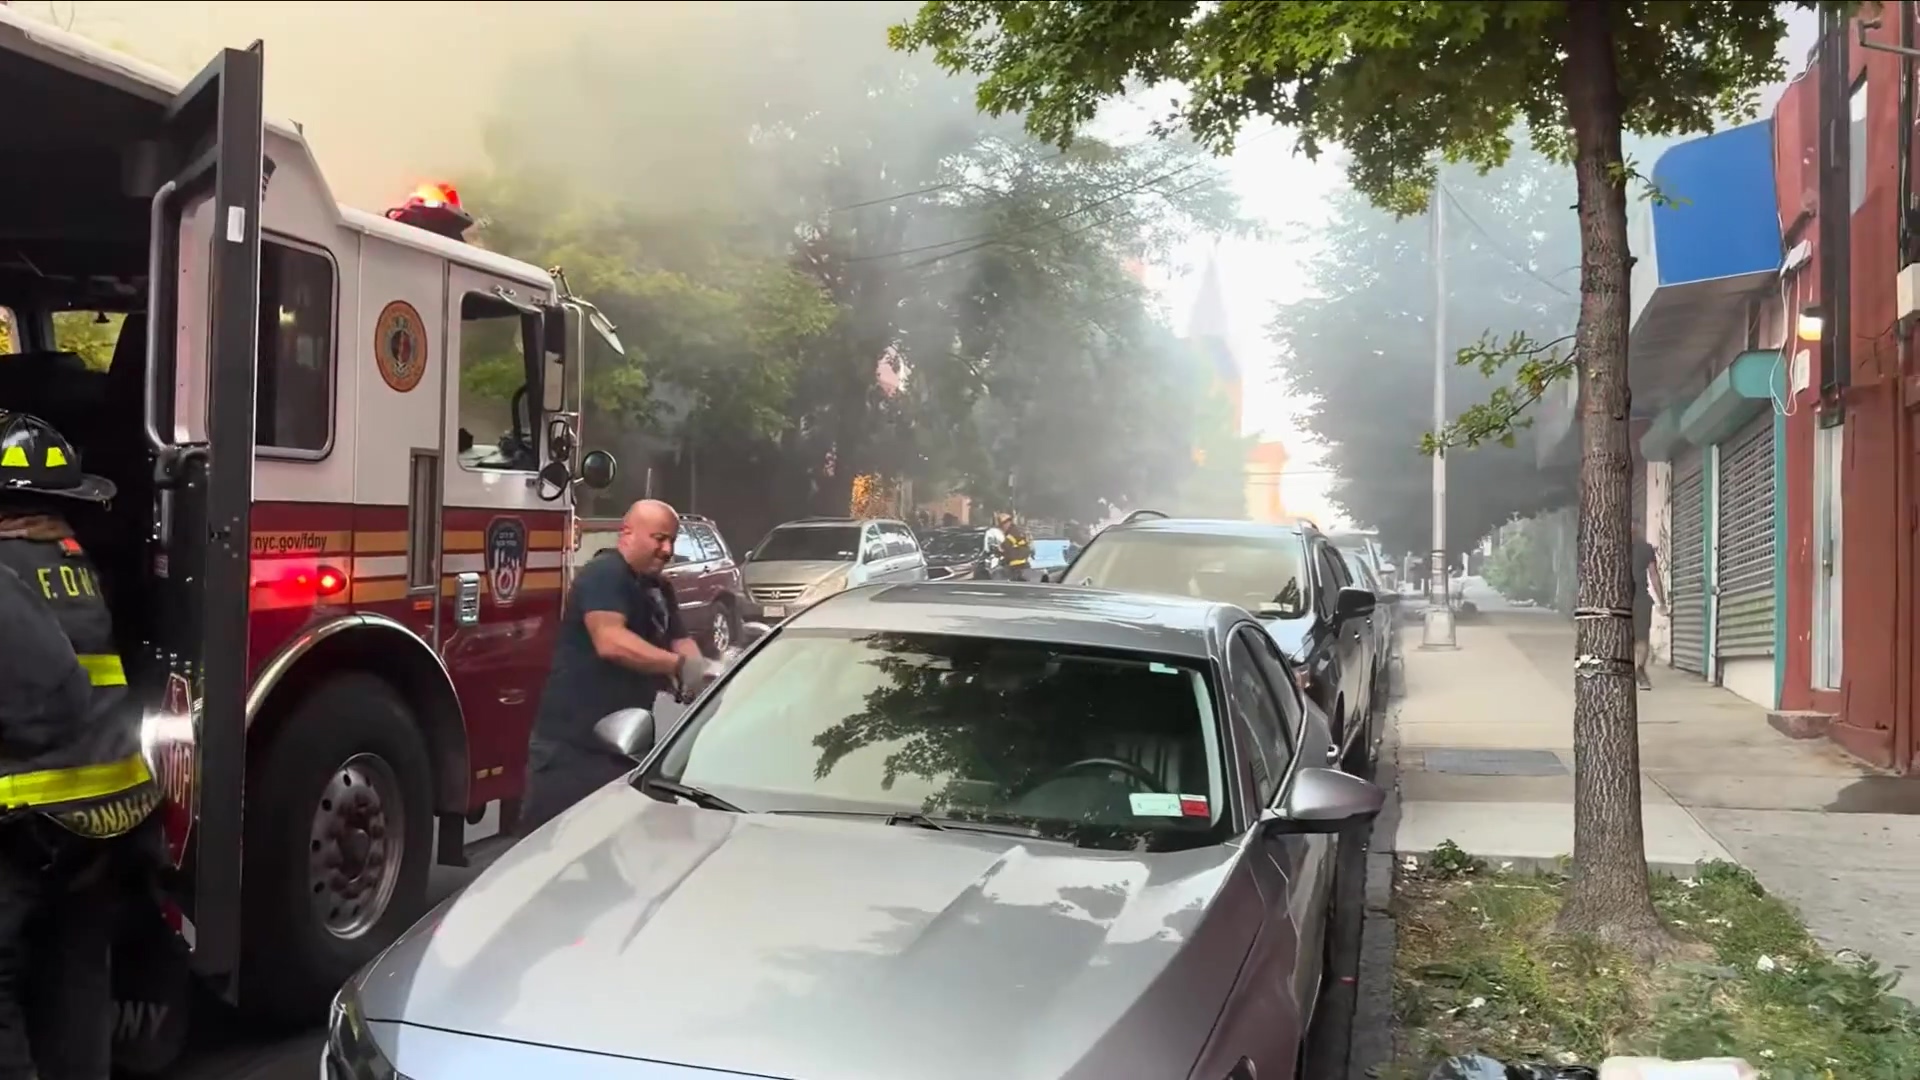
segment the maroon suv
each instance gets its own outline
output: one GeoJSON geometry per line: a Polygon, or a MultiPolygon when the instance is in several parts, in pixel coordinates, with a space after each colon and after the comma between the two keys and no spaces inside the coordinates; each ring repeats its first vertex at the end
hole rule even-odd
{"type": "MultiPolygon", "coordinates": [[[[744,592],[740,570],[714,522],[700,515],[682,514],[673,557],[663,573],[675,591],[684,624],[711,657],[716,655],[740,639],[741,621],[739,601],[744,592]]],[[[578,519],[574,561],[576,567],[614,543],[620,527],[620,519],[578,519]]]]}

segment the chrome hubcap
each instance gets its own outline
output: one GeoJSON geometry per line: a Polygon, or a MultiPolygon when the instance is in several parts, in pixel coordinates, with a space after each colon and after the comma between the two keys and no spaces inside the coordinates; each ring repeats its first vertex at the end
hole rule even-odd
{"type": "Polygon", "coordinates": [[[363,936],[379,922],[393,896],[404,859],[405,808],[392,766],[376,755],[362,753],[349,758],[333,772],[314,812],[310,837],[309,890],[315,916],[332,936],[348,940],[363,936]]]}
{"type": "Polygon", "coordinates": [[[716,653],[724,653],[730,645],[731,634],[730,619],[727,613],[723,611],[716,615],[711,634],[712,642],[716,653]]]}

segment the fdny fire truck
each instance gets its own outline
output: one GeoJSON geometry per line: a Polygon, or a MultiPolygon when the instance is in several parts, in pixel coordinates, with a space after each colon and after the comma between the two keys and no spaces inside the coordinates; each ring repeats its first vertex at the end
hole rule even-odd
{"type": "Polygon", "coordinates": [[[129,927],[119,1029],[123,1061],[142,1072],[161,1065],[180,1042],[189,984],[251,1011],[311,1022],[340,983],[422,913],[430,862],[459,865],[477,827],[511,824],[523,788],[526,741],[560,615],[576,485],[605,486],[613,459],[578,447],[579,372],[592,330],[618,350],[611,326],[552,272],[462,242],[471,221],[450,188],[430,185],[382,216],[339,206],[298,127],[262,117],[263,47],[225,50],[189,83],[0,6],[0,100],[6,103],[0,167],[0,306],[9,312],[15,353],[0,357],[0,407],[40,414],[77,445],[85,467],[118,485],[109,507],[75,511],[72,524],[104,575],[131,684],[147,709],[146,749],[168,797],[162,811],[169,867],[148,937],[129,927]],[[107,362],[62,349],[56,325],[73,317],[119,328],[107,362]]]}

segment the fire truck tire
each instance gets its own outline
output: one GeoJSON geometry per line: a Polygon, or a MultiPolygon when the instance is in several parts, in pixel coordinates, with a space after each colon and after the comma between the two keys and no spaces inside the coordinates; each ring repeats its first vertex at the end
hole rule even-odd
{"type": "Polygon", "coordinates": [[[427,746],[407,704],[386,681],[367,673],[347,673],[325,680],[293,706],[271,741],[250,752],[246,825],[241,998],[249,1013],[294,1024],[319,1018],[336,990],[424,912],[433,841],[433,779],[427,746]]]}

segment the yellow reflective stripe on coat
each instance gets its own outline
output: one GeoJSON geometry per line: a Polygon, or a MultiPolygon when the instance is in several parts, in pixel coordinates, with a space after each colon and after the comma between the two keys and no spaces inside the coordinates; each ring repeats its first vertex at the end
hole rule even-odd
{"type": "Polygon", "coordinates": [[[143,756],[136,753],[115,762],[59,769],[51,769],[0,777],[0,806],[14,809],[40,806],[48,806],[110,796],[152,781],[151,774],[143,756]]]}
{"type": "Polygon", "coordinates": [[[88,673],[90,684],[95,687],[112,686],[126,686],[127,682],[121,658],[113,654],[79,654],[78,659],[81,665],[88,673]]]}

